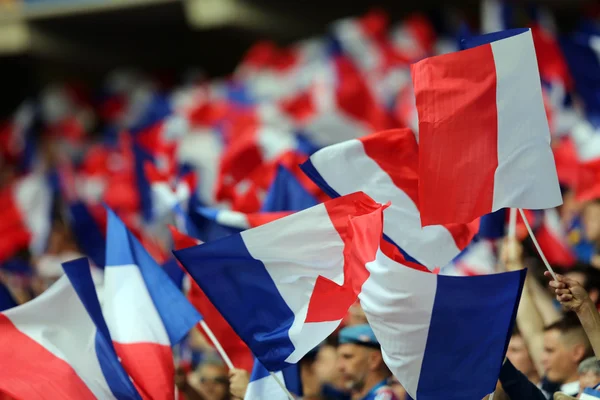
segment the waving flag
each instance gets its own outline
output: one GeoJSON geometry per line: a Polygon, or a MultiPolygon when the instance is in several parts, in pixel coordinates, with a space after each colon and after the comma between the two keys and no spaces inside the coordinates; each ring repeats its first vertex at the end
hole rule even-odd
{"type": "Polygon", "coordinates": [[[141,399],[129,377],[119,362],[106,326],[103,322],[98,298],[91,294],[95,292],[88,262],[82,259],[64,264],[66,274],[40,296],[22,305],[0,313],[0,390],[16,398],[49,400],[60,399],[78,400],[111,399],[141,399]]]}
{"type": "Polygon", "coordinates": [[[313,206],[319,203],[318,199],[306,190],[293,174],[283,166],[279,164],[275,179],[268,190],[261,209],[263,211],[271,212],[292,211],[300,211],[313,206]]]}
{"type": "Polygon", "coordinates": [[[471,38],[467,44],[468,50],[425,59],[411,66],[419,119],[419,197],[422,226],[445,223],[468,222],[504,207],[531,209],[543,209],[559,206],[562,201],[550,145],[550,134],[543,103],[539,73],[530,29],[519,29],[471,38]]]}
{"type": "MultiPolygon", "coordinates": [[[[287,400],[288,396],[283,390],[265,367],[256,359],[254,365],[246,391],[244,400],[261,400],[265,399],[274,400],[287,400]]],[[[300,373],[298,365],[294,364],[289,366],[283,370],[275,373],[279,380],[284,383],[288,391],[293,394],[298,396],[302,396],[302,388],[300,378],[300,373]]]]}
{"type": "Polygon", "coordinates": [[[399,129],[380,132],[355,140],[351,140],[325,148],[312,155],[308,161],[301,166],[305,173],[331,197],[337,197],[360,190],[364,192],[380,203],[391,202],[390,206],[384,212],[384,234],[386,239],[398,247],[407,260],[420,263],[431,269],[445,265],[466,247],[477,231],[477,222],[469,224],[449,224],[445,226],[435,226],[421,227],[419,206],[418,177],[419,151],[415,137],[409,129],[399,129]],[[435,252],[430,251],[432,247],[436,248],[435,252]]]}
{"type": "MultiPolygon", "coordinates": [[[[189,291],[187,295],[189,300],[197,310],[201,313],[204,320],[211,330],[236,368],[246,369],[249,373],[253,369],[254,358],[247,346],[240,338],[207,297],[197,283],[190,279],[191,283],[189,291]]],[[[171,233],[173,237],[175,249],[178,250],[192,247],[201,243],[200,241],[184,234],[170,226],[171,233]]],[[[201,333],[205,333],[201,328],[201,333]]],[[[210,341],[210,338],[206,337],[210,341]]]]}
{"type": "Polygon", "coordinates": [[[270,212],[252,213],[243,213],[234,211],[205,208],[198,208],[197,212],[204,217],[225,227],[230,228],[234,231],[241,231],[253,228],[286,216],[293,213],[290,211],[270,212]]]}
{"type": "Polygon", "coordinates": [[[406,390],[414,400],[443,398],[451,400],[483,398],[494,391],[510,337],[526,273],[525,270],[507,273],[469,277],[456,277],[431,274],[406,267],[391,260],[379,250],[375,260],[366,264],[366,269],[354,273],[368,275],[360,293],[359,298],[368,320],[381,346],[384,361],[406,390]]]}
{"type": "Polygon", "coordinates": [[[174,365],[171,347],[179,342],[202,317],[197,312],[166,274],[113,212],[108,209],[107,247],[104,283],[104,297],[103,312],[117,351],[125,368],[136,384],[140,392],[148,396],[172,399],[174,395],[174,365]]]}
{"type": "Polygon", "coordinates": [[[35,254],[39,254],[44,251],[50,230],[50,219],[52,200],[51,189],[44,175],[30,174],[16,182],[12,185],[0,190],[0,219],[2,223],[0,227],[0,262],[4,261],[20,250],[29,248],[35,254]]]}
{"type": "Polygon", "coordinates": [[[210,300],[263,365],[270,371],[277,371],[297,362],[336,329],[357,297],[363,275],[352,277],[345,272],[355,264],[372,260],[381,238],[382,206],[363,193],[359,192],[332,200],[267,224],[238,234],[190,248],[173,252],[210,300]],[[349,225],[356,224],[355,235],[360,235],[361,240],[354,242],[358,256],[348,259],[349,225]]]}

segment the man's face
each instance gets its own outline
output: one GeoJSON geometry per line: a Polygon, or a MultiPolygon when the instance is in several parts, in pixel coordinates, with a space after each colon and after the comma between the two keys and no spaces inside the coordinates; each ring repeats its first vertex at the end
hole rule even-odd
{"type": "Polygon", "coordinates": [[[352,390],[360,390],[363,386],[369,370],[368,359],[368,354],[369,350],[361,346],[350,343],[338,345],[337,358],[337,362],[338,368],[343,378],[346,388],[352,390]]]}
{"type": "Polygon", "coordinates": [[[585,237],[589,240],[593,242],[598,242],[600,239],[600,204],[596,203],[590,203],[585,205],[582,215],[582,221],[584,229],[585,237]]]}
{"type": "Polygon", "coordinates": [[[586,388],[592,388],[599,384],[600,382],[600,375],[593,371],[589,371],[579,375],[579,379],[580,387],[581,391],[586,388]]]}
{"type": "Polygon", "coordinates": [[[534,366],[529,354],[528,350],[523,339],[520,335],[512,335],[507,351],[507,357],[516,369],[520,371],[527,376],[534,371],[534,366]]]}
{"type": "Polygon", "coordinates": [[[229,380],[225,368],[214,365],[204,365],[198,372],[198,392],[207,400],[224,400],[227,398],[229,390],[228,384],[229,380]]]}
{"type": "Polygon", "coordinates": [[[550,381],[558,383],[564,383],[574,375],[577,370],[578,365],[577,361],[573,359],[572,353],[568,347],[561,341],[561,332],[553,329],[544,333],[544,349],[542,357],[542,363],[547,377],[550,381]]]}

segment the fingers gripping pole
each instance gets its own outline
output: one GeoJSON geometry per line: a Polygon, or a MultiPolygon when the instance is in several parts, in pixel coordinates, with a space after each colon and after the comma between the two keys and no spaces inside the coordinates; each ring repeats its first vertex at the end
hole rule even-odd
{"type": "Polygon", "coordinates": [[[550,273],[555,281],[558,281],[555,273],[547,260],[538,243],[535,237],[527,219],[522,209],[519,208],[519,211],[524,222],[527,230],[540,256],[543,262],[547,269],[550,273]]]}

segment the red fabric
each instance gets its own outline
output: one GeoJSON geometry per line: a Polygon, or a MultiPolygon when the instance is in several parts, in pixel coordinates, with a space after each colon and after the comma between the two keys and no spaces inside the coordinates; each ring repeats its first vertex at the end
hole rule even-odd
{"type": "Polygon", "coordinates": [[[591,200],[600,199],[600,160],[594,161],[580,164],[579,167],[576,189],[576,199],[583,202],[591,200]]]}
{"type": "Polygon", "coordinates": [[[564,84],[566,90],[571,90],[573,86],[573,82],[569,72],[568,67],[558,43],[553,36],[553,35],[546,31],[540,26],[532,26],[531,31],[536,53],[540,75],[543,79],[551,82],[558,81],[564,84]]]}
{"type": "Polygon", "coordinates": [[[411,66],[411,70],[419,118],[420,157],[419,162],[419,196],[422,226],[452,223],[467,223],[492,211],[495,172],[498,165],[497,142],[496,78],[494,61],[491,46],[486,45],[463,51],[425,59],[411,66]]]}
{"type": "Polygon", "coordinates": [[[136,388],[144,400],[157,400],[159,399],[170,400],[174,399],[175,380],[174,382],[175,370],[171,347],[154,343],[129,343],[125,344],[121,343],[113,342],[115,349],[126,372],[131,377],[136,388]]]}
{"type": "Polygon", "coordinates": [[[86,385],[67,362],[57,357],[37,342],[21,332],[6,316],[0,314],[0,359],[9,362],[10,367],[0,367],[0,392],[4,392],[18,399],[56,400],[61,399],[96,400],[96,398],[86,385]]]}
{"type": "Polygon", "coordinates": [[[356,302],[362,286],[369,276],[368,271],[365,267],[366,263],[374,260],[379,246],[379,239],[382,235],[383,225],[383,207],[374,201],[364,193],[360,192],[343,197],[343,202],[337,199],[324,203],[332,223],[344,243],[344,283],[340,285],[320,275],[317,279],[309,303],[305,323],[318,322],[342,320],[346,315],[350,306],[356,302]]]}
{"type": "Polygon", "coordinates": [[[579,173],[580,167],[576,148],[573,142],[570,138],[566,138],[558,142],[553,145],[553,152],[559,180],[560,183],[574,189],[577,185],[577,181],[579,177],[579,173]]]}
{"type": "Polygon", "coordinates": [[[273,221],[287,216],[294,212],[283,211],[281,212],[276,212],[254,213],[246,214],[246,218],[250,227],[250,229],[273,221]]]}
{"type": "MultiPolygon", "coordinates": [[[[250,372],[253,366],[254,358],[247,346],[239,337],[223,317],[213,305],[193,279],[189,277],[192,284],[188,297],[190,301],[199,312],[218,340],[236,368],[240,368],[250,372]]],[[[199,241],[179,232],[170,225],[170,229],[173,236],[175,247],[177,250],[197,245],[199,241]]],[[[198,325],[198,328],[205,337],[210,344],[210,338],[205,335],[204,331],[198,325]]]]}
{"type": "Polygon", "coordinates": [[[0,190],[0,262],[5,261],[19,251],[28,247],[32,238],[23,216],[16,203],[14,195],[15,186],[13,185],[0,190]]]}

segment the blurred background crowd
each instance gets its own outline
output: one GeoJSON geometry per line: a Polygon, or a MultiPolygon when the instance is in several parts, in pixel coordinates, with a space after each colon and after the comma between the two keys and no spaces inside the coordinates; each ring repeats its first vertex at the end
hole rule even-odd
{"type": "MultiPolygon", "coordinates": [[[[581,283],[594,303],[600,306],[600,8],[596,2],[576,1],[452,1],[411,4],[350,2],[187,1],[122,2],[112,1],[105,11],[101,1],[59,2],[55,16],[52,1],[0,1],[0,234],[0,306],[3,293],[20,305],[41,293],[62,274],[61,262],[86,254],[94,264],[100,284],[104,262],[105,204],[114,210],[195,303],[193,288],[169,252],[175,245],[168,224],[204,242],[259,224],[263,212],[295,212],[323,201],[327,197],[296,167],[318,148],[376,131],[410,126],[418,136],[418,123],[410,78],[410,64],[428,56],[460,50],[460,37],[516,27],[532,27],[564,205],[555,210],[530,212],[527,216],[549,260],[558,272],[581,283]],[[217,210],[238,211],[234,219],[219,219],[217,210]]],[[[504,210],[483,218],[477,239],[448,266],[439,266],[441,274],[474,275],[527,266],[529,272],[507,357],[518,370],[549,393],[559,390],[576,394],[581,380],[600,384],[600,367],[585,360],[593,353],[578,321],[563,310],[546,283],[543,266],[520,220],[517,225],[518,244],[512,243],[513,256],[503,255],[506,217],[504,210]]],[[[181,398],[228,399],[231,392],[243,392],[247,378],[242,371],[228,371],[199,329],[175,350],[181,398]]],[[[340,369],[336,333],[300,363],[305,392],[344,399],[347,379],[360,377],[368,363],[340,369]]],[[[359,304],[351,308],[343,327],[367,323],[359,304]]],[[[390,384],[400,399],[406,398],[400,385],[391,378],[390,384]]]]}

